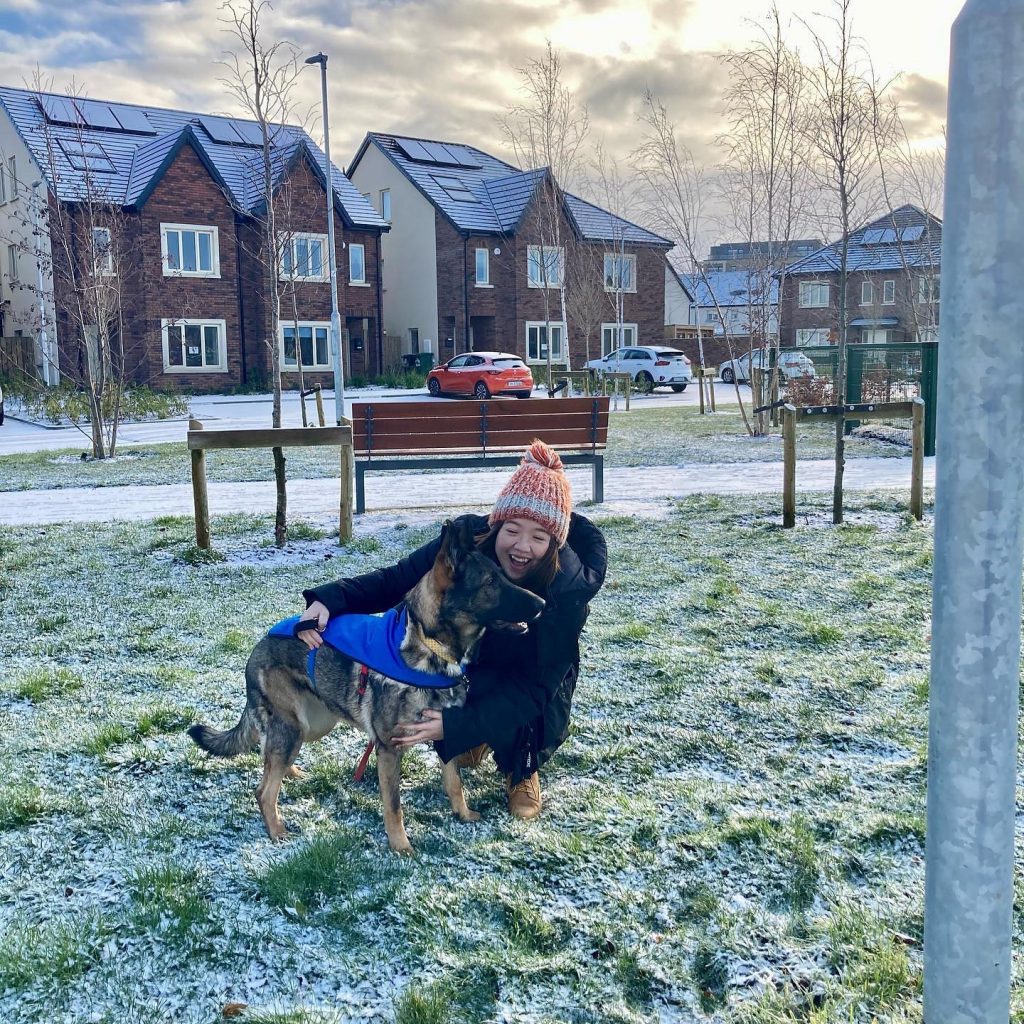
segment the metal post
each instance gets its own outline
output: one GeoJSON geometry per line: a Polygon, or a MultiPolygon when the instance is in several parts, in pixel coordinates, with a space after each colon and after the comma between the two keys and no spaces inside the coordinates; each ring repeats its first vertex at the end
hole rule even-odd
{"type": "Polygon", "coordinates": [[[783,528],[795,528],[796,520],[796,408],[790,404],[786,404],[783,410],[784,477],[783,482],[783,528]]]}
{"type": "Polygon", "coordinates": [[[943,1024],[988,1024],[1009,1019],[1015,801],[1024,509],[1024,373],[1014,332],[997,326],[1024,323],[1024,248],[1024,103],[1024,7],[1019,0],[968,0],[953,27],[949,84],[948,139],[942,255],[943,285],[941,328],[944,343],[939,363],[937,482],[929,736],[924,965],[924,1017],[943,1024]],[[963,416],[964,409],[984,410],[982,415],[963,416]]]}
{"type": "MultiPolygon", "coordinates": [[[[36,249],[35,253],[37,276],[37,299],[40,317],[39,342],[42,359],[42,369],[43,383],[48,386],[57,386],[60,382],[58,363],[59,356],[55,342],[52,346],[47,332],[47,312],[44,287],[43,256],[43,234],[40,224],[40,220],[43,203],[48,201],[48,189],[44,189],[42,198],[39,193],[39,186],[45,183],[40,179],[31,184],[31,199],[25,198],[32,204],[33,221],[36,249]]],[[[49,240],[49,230],[47,225],[47,240],[49,240]]]]}
{"type": "Polygon", "coordinates": [[[329,119],[327,81],[327,55],[321,52],[305,60],[307,64],[320,64],[321,74],[325,166],[325,179],[327,210],[329,266],[332,305],[330,335],[331,352],[334,365],[335,415],[336,425],[341,425],[344,418],[344,378],[343,355],[341,345],[341,327],[338,296],[338,277],[334,219],[334,197],[330,153],[329,119]]]}

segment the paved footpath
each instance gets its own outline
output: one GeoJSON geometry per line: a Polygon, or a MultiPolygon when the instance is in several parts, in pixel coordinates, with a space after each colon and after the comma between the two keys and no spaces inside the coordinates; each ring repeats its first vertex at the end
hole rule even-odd
{"type": "MultiPolygon", "coordinates": [[[[194,514],[191,484],[13,491],[0,494],[0,524],[19,525],[64,522],[96,522],[194,514]]],[[[640,511],[662,499],[702,493],[731,494],[781,493],[783,463],[740,463],[628,468],[605,467],[605,504],[609,510],[640,511]]],[[[368,510],[373,511],[436,508],[439,515],[456,500],[459,506],[490,506],[509,474],[509,469],[480,472],[371,474],[366,477],[368,510]]],[[[910,487],[910,458],[849,458],[844,481],[848,490],[901,489],[910,487]]],[[[208,483],[210,515],[242,512],[271,514],[274,506],[274,484],[269,482],[208,483]]],[[[288,481],[289,512],[296,518],[336,518],[339,495],[337,478],[288,481]]],[[[833,475],[832,460],[808,460],[797,463],[797,489],[803,491],[831,491],[833,475]]],[[[569,472],[577,500],[590,497],[590,469],[573,467],[569,472]]],[[[925,459],[925,486],[934,486],[934,457],[925,459]]]]}

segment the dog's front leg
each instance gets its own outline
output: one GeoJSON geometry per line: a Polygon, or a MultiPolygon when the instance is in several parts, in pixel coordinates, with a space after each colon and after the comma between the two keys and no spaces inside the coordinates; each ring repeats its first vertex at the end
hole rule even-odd
{"type": "Polygon", "coordinates": [[[442,781],[444,790],[450,801],[452,810],[461,821],[466,822],[478,821],[482,817],[479,813],[468,809],[462,784],[460,772],[457,766],[457,758],[442,764],[442,781]]]}
{"type": "Polygon", "coordinates": [[[379,786],[382,804],[385,827],[390,847],[395,852],[401,854],[411,854],[413,850],[405,830],[400,795],[401,763],[401,752],[389,745],[378,743],[376,749],[379,786]]]}

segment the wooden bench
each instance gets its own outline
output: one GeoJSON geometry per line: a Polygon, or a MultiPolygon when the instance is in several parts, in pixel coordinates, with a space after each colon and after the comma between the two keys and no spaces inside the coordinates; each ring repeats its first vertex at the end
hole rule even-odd
{"type": "Polygon", "coordinates": [[[565,465],[589,464],[593,467],[593,501],[603,502],[603,468],[609,421],[609,397],[596,397],[547,400],[490,399],[485,401],[359,402],[352,404],[353,449],[355,458],[356,514],[365,513],[365,476],[367,472],[449,468],[517,466],[526,447],[537,437],[558,451],[565,465]]]}

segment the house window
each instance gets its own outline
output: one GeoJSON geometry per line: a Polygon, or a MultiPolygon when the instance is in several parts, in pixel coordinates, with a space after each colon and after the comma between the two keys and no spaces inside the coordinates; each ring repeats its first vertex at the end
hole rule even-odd
{"type": "Polygon", "coordinates": [[[8,275],[11,282],[18,282],[18,257],[17,246],[11,243],[8,247],[8,275]]]}
{"type": "Polygon", "coordinates": [[[92,229],[93,247],[93,256],[94,274],[99,275],[112,275],[114,271],[110,229],[105,227],[96,227],[92,229]]]}
{"type": "Polygon", "coordinates": [[[16,166],[16,157],[10,156],[8,163],[9,191],[11,200],[18,198],[18,182],[16,166]]]}
{"type": "Polygon", "coordinates": [[[716,324],[720,322],[720,318],[715,310],[710,310],[706,312],[706,317],[705,322],[711,324],[716,324]]]}
{"type": "Polygon", "coordinates": [[[605,253],[604,258],[604,287],[606,291],[615,291],[636,292],[635,256],[631,255],[611,254],[605,253]]]}
{"type": "Polygon", "coordinates": [[[885,280],[883,283],[883,297],[882,301],[883,305],[891,304],[895,304],[895,280],[885,280]]]}
{"type": "Polygon", "coordinates": [[[329,324],[324,322],[305,323],[299,322],[296,342],[296,324],[281,324],[282,368],[286,370],[298,370],[298,356],[301,356],[303,370],[322,369],[330,369],[332,365],[329,338],[329,324]]]}
{"type": "Polygon", "coordinates": [[[550,338],[551,357],[552,362],[564,362],[563,347],[563,340],[565,336],[565,327],[564,323],[527,322],[526,327],[527,351],[527,361],[536,363],[541,362],[546,362],[548,358],[548,339],[550,338]]]}
{"type": "Polygon", "coordinates": [[[870,305],[874,303],[873,292],[873,285],[871,281],[863,281],[862,284],[860,305],[870,305]]]}
{"type": "Polygon", "coordinates": [[[489,250],[486,248],[477,248],[475,251],[475,277],[477,286],[490,286],[489,273],[489,250]]]}
{"type": "Polygon", "coordinates": [[[382,189],[380,192],[380,206],[382,218],[390,224],[392,219],[391,204],[391,194],[390,189],[382,189]]]}
{"type": "Polygon", "coordinates": [[[349,279],[351,284],[366,284],[365,263],[365,249],[363,244],[349,244],[348,248],[349,256],[349,269],[350,275],[349,279]]]}
{"type": "Polygon", "coordinates": [[[324,281],[329,279],[327,260],[328,244],[326,235],[301,233],[288,236],[279,236],[279,246],[281,254],[280,279],[285,280],[324,281]]]}
{"type": "Polygon", "coordinates": [[[825,282],[801,282],[799,288],[799,304],[801,308],[810,308],[825,307],[829,305],[829,284],[825,282]]]}
{"type": "Polygon", "coordinates": [[[214,226],[203,226],[172,224],[161,224],[161,239],[164,276],[220,277],[218,229],[214,226]]]}
{"type": "Polygon", "coordinates": [[[602,357],[618,348],[628,346],[635,346],[637,342],[637,324],[626,324],[618,325],[614,323],[606,323],[601,325],[601,353],[602,357]],[[619,335],[619,329],[621,325],[621,341],[619,335]]]}
{"type": "Polygon", "coordinates": [[[918,300],[920,304],[937,303],[940,299],[940,278],[937,274],[932,277],[922,277],[918,278],[918,300]]]}
{"type": "Polygon", "coordinates": [[[564,250],[560,247],[529,245],[527,252],[528,286],[532,288],[553,287],[561,287],[563,278],[564,262],[564,250]]]}
{"type": "Polygon", "coordinates": [[[817,329],[798,329],[796,332],[796,344],[799,346],[823,346],[829,344],[829,329],[819,328],[817,329]]]}
{"type": "Polygon", "coordinates": [[[162,324],[164,372],[173,373],[227,372],[227,366],[225,345],[226,325],[224,320],[164,320],[162,324]]]}
{"type": "Polygon", "coordinates": [[[4,165],[0,161],[0,204],[6,203],[7,198],[6,171],[4,165]]]}

